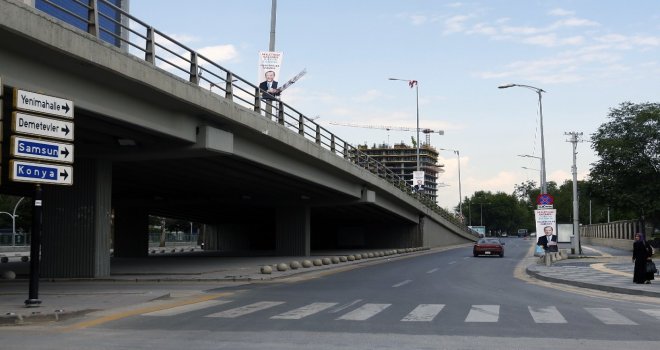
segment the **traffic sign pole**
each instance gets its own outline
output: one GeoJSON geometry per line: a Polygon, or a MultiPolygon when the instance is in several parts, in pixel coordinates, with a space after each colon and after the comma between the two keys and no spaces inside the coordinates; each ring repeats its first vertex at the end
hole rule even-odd
{"type": "Polygon", "coordinates": [[[31,239],[30,262],[29,296],[29,298],[24,302],[27,307],[37,306],[41,304],[38,294],[39,288],[39,271],[41,239],[42,223],[42,190],[41,185],[37,184],[35,185],[34,199],[32,227],[31,239]]]}

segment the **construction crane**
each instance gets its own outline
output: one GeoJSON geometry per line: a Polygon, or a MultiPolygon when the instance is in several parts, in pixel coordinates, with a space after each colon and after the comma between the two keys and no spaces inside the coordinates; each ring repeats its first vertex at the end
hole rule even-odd
{"type": "Polygon", "coordinates": [[[349,123],[329,122],[329,124],[342,126],[357,127],[361,128],[382,129],[389,131],[391,130],[398,131],[419,131],[425,134],[426,140],[425,144],[430,146],[430,134],[435,134],[444,135],[444,131],[440,130],[436,131],[429,128],[418,128],[420,129],[415,128],[394,126],[376,125],[368,125],[349,123]]]}

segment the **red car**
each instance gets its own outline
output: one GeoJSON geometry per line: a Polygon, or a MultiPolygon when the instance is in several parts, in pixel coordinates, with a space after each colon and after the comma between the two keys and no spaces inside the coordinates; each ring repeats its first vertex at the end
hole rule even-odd
{"type": "Polygon", "coordinates": [[[473,249],[473,255],[476,257],[480,255],[497,255],[500,257],[504,257],[504,243],[496,238],[481,238],[474,244],[473,249]]]}

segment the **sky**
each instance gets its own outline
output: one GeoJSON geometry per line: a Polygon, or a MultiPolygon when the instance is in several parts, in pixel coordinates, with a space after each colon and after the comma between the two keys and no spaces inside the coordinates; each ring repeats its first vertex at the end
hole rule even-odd
{"type": "MultiPolygon", "coordinates": [[[[513,193],[515,185],[530,180],[539,182],[540,159],[518,157],[521,153],[541,157],[541,141],[538,96],[534,90],[518,87],[498,90],[499,85],[515,83],[543,89],[542,110],[547,180],[559,183],[572,179],[573,149],[566,132],[581,132],[583,141],[576,146],[578,179],[587,179],[591,165],[599,159],[589,141],[600,125],[607,122],[609,111],[624,102],[658,102],[660,89],[660,0],[619,1],[587,0],[468,1],[414,0],[336,0],[330,1],[278,0],[277,7],[275,51],[284,52],[280,76],[284,81],[306,68],[307,74],[282,94],[282,100],[351,144],[411,143],[412,132],[342,126],[329,123],[351,123],[360,125],[416,127],[416,93],[406,82],[387,80],[393,78],[418,81],[420,127],[444,131],[444,135],[434,134],[430,138],[432,147],[460,150],[461,196],[468,197],[478,190],[513,193]]],[[[132,15],[210,58],[222,66],[243,77],[254,77],[257,84],[258,51],[268,51],[272,0],[191,0],[184,2],[169,0],[130,0],[130,11],[132,15]]],[[[458,157],[451,151],[440,151],[439,163],[445,164],[445,172],[439,175],[438,205],[448,209],[455,207],[459,200],[458,157]]]]}

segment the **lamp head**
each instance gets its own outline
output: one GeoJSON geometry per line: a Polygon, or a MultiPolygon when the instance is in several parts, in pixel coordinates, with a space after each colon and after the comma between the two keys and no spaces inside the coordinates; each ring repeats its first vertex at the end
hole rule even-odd
{"type": "Polygon", "coordinates": [[[499,89],[503,89],[507,88],[514,87],[517,85],[515,84],[504,84],[506,85],[502,85],[498,86],[499,89]]]}

